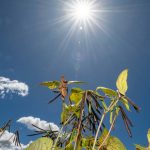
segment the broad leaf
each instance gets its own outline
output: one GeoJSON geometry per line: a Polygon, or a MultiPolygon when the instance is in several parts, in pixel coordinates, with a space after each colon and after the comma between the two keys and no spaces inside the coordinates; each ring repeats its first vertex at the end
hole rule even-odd
{"type": "Polygon", "coordinates": [[[73,88],[71,89],[70,100],[72,101],[76,104],[77,103],[82,99],[83,95],[83,90],[79,88],[73,88]]]}
{"type": "Polygon", "coordinates": [[[117,92],[111,89],[103,87],[98,87],[97,86],[96,91],[100,90],[108,96],[113,97],[117,96],[117,92]]]}
{"type": "Polygon", "coordinates": [[[43,137],[41,138],[40,138],[35,141],[29,145],[26,149],[27,150],[47,150],[52,148],[53,144],[53,141],[49,138],[43,137]]]}
{"type": "Polygon", "coordinates": [[[100,137],[99,140],[99,144],[102,144],[103,142],[103,145],[101,149],[102,150],[104,149],[109,150],[126,150],[126,149],[123,143],[117,138],[113,136],[108,136],[108,137],[105,142],[104,144],[103,141],[106,137],[108,133],[108,130],[105,128],[103,131],[103,132],[100,137]]]}
{"type": "Polygon", "coordinates": [[[75,105],[68,105],[67,110],[66,110],[68,113],[69,115],[69,113],[72,114],[74,113],[79,119],[80,114],[80,110],[78,108],[78,104],[73,104],[75,105]]]}
{"type": "MultiPolygon", "coordinates": [[[[102,133],[99,139],[99,144],[103,144],[102,143],[107,135],[108,134],[108,130],[105,128],[104,128],[102,133]]],[[[108,137],[104,144],[104,145],[108,145],[107,144],[109,137],[108,137]]]]}
{"type": "Polygon", "coordinates": [[[137,150],[149,150],[147,148],[140,145],[135,144],[137,145],[135,145],[136,149],[137,150]]]}
{"type": "Polygon", "coordinates": [[[118,89],[121,94],[125,95],[126,92],[128,88],[127,82],[128,70],[126,69],[123,71],[122,71],[118,77],[117,81],[116,82],[117,89],[118,89]]]}
{"type": "Polygon", "coordinates": [[[48,81],[46,82],[42,82],[40,85],[48,87],[50,89],[55,89],[59,87],[60,83],[59,81],[48,81]]]}
{"type": "Polygon", "coordinates": [[[107,150],[126,150],[126,149],[123,143],[117,138],[113,136],[110,136],[110,137],[106,146],[107,148],[107,150]]]}
{"type": "Polygon", "coordinates": [[[81,144],[82,148],[88,149],[92,149],[92,147],[94,142],[94,138],[92,137],[85,137],[87,138],[82,138],[81,140],[81,144]]]}
{"type": "Polygon", "coordinates": [[[61,114],[61,122],[63,123],[68,119],[70,115],[75,114],[79,119],[80,114],[80,110],[78,109],[78,105],[76,104],[72,105],[68,105],[64,104],[63,110],[61,114]]]}

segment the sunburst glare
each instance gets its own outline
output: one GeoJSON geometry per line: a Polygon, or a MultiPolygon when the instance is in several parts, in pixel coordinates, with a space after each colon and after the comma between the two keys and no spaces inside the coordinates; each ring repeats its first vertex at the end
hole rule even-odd
{"type": "Polygon", "coordinates": [[[96,2],[91,0],[73,0],[75,1],[65,2],[66,7],[65,5],[66,19],[67,19],[73,22],[75,26],[76,25],[89,25],[93,23],[94,23],[95,19],[96,19],[96,15],[98,15],[95,13],[99,11],[97,10],[96,9],[96,2]]]}
{"type": "Polygon", "coordinates": [[[77,1],[73,6],[71,11],[70,9],[72,17],[75,17],[73,18],[81,21],[84,21],[90,19],[92,16],[92,10],[93,12],[92,4],[87,1],[77,1]]]}

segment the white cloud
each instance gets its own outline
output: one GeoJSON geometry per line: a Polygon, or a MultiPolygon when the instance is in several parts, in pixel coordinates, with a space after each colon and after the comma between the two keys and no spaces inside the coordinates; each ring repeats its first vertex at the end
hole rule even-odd
{"type": "Polygon", "coordinates": [[[0,150],[25,150],[25,149],[28,145],[21,144],[21,147],[14,146],[16,145],[13,143],[13,138],[11,138],[14,134],[10,132],[7,131],[6,130],[0,138],[0,150]]]}
{"type": "Polygon", "coordinates": [[[28,129],[33,130],[37,129],[36,130],[38,129],[34,127],[31,125],[33,124],[45,130],[49,130],[51,128],[52,131],[59,131],[59,128],[56,124],[39,119],[41,118],[37,118],[31,116],[27,117],[23,117],[17,120],[17,122],[24,124],[28,127],[28,129]]]}
{"type": "Polygon", "coordinates": [[[17,81],[18,80],[11,80],[8,78],[4,77],[0,77],[0,94],[1,98],[4,98],[7,93],[15,93],[19,95],[24,97],[24,96],[28,95],[28,89],[29,91],[28,85],[25,84],[25,83],[17,81]]]}

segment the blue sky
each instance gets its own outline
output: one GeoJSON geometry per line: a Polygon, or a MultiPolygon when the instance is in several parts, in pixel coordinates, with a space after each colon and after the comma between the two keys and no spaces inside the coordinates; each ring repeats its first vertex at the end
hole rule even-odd
{"type": "Polygon", "coordinates": [[[149,108],[150,104],[149,92],[150,86],[150,73],[149,69],[150,59],[150,0],[138,0],[134,1],[128,0],[124,1],[116,0],[102,0],[97,2],[105,12],[100,13],[101,18],[99,24],[103,30],[95,25],[86,30],[80,30],[80,25],[76,26],[72,35],[67,39],[67,35],[73,23],[70,21],[57,22],[64,14],[63,8],[66,7],[58,0],[0,0],[0,76],[26,83],[29,87],[29,94],[24,97],[19,96],[15,94],[7,94],[4,98],[0,98],[0,112],[1,124],[10,118],[13,119],[13,131],[17,126],[21,133],[21,141],[26,144],[32,139],[24,135],[31,133],[26,127],[16,122],[19,118],[26,116],[31,116],[38,117],[49,122],[55,122],[59,127],[61,107],[61,102],[59,101],[50,105],[47,105],[48,100],[50,100],[52,96],[49,90],[39,86],[40,82],[54,79],[58,80],[63,73],[68,80],[81,80],[90,83],[85,87],[92,89],[100,85],[116,89],[115,84],[118,74],[125,68],[129,68],[129,76],[128,83],[129,87],[127,95],[141,107],[141,112],[138,114],[133,111],[129,114],[134,123],[133,134],[133,139],[129,138],[122,123],[118,120],[115,132],[112,133],[121,138],[129,150],[134,148],[132,143],[147,144],[146,134],[150,124],[150,120],[148,115],[150,112],[149,108]]]}

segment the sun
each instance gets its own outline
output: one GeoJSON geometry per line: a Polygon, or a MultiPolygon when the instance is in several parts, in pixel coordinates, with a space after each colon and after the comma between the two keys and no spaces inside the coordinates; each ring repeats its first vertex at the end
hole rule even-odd
{"type": "Polygon", "coordinates": [[[75,35],[79,34],[85,36],[84,40],[85,38],[86,42],[90,36],[91,38],[91,34],[95,34],[99,29],[105,32],[104,26],[103,23],[105,19],[103,17],[104,12],[106,12],[107,11],[103,8],[103,4],[98,0],[60,0],[60,7],[58,8],[61,8],[60,15],[57,19],[56,17],[55,23],[60,23],[64,30],[65,29],[66,29],[66,36],[63,40],[62,44],[65,45],[64,43],[68,43],[69,40],[75,35]],[[66,28],[64,28],[65,26],[66,28]]]}
{"type": "Polygon", "coordinates": [[[73,0],[71,1],[72,0],[65,2],[65,6],[66,18],[67,19],[77,25],[78,24],[87,24],[91,23],[90,24],[95,20],[96,16],[96,4],[95,0],[73,0]]]}
{"type": "Polygon", "coordinates": [[[74,5],[72,9],[72,14],[71,14],[74,19],[76,19],[80,21],[84,21],[90,19],[92,16],[92,11],[93,11],[91,3],[88,1],[77,1],[74,5]]]}

